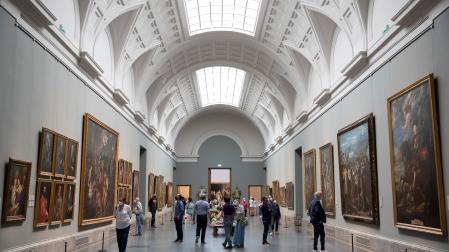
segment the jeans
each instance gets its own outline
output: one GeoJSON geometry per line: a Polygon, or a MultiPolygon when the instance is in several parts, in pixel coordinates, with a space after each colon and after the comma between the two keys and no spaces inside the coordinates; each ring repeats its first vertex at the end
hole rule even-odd
{"type": "Polygon", "coordinates": [[[182,241],[183,239],[183,232],[182,228],[183,218],[179,218],[174,220],[177,234],[177,240],[182,241]]]}
{"type": "Polygon", "coordinates": [[[321,248],[321,250],[325,250],[325,235],[324,224],[322,223],[312,223],[312,224],[314,228],[314,240],[313,249],[316,250],[317,250],[318,237],[320,238],[321,248]]]}
{"type": "Polygon", "coordinates": [[[201,242],[205,243],[205,236],[207,225],[207,215],[197,215],[197,222],[196,235],[197,239],[200,235],[200,231],[201,233],[201,242]]]}
{"type": "Polygon", "coordinates": [[[139,235],[143,234],[142,233],[142,228],[143,218],[142,214],[136,214],[136,224],[137,232],[135,232],[139,235]]]}
{"type": "Polygon", "coordinates": [[[125,252],[126,250],[128,238],[129,230],[130,230],[130,226],[127,227],[123,229],[116,229],[116,233],[118,246],[120,252],[125,252]]]}
{"type": "Polygon", "coordinates": [[[224,223],[225,237],[226,235],[225,242],[223,244],[226,246],[232,246],[231,233],[232,228],[233,224],[233,219],[234,218],[224,217],[224,223]]]}
{"type": "Polygon", "coordinates": [[[267,220],[263,220],[263,227],[264,225],[263,234],[263,243],[267,242],[267,237],[270,224],[270,221],[269,220],[265,221],[267,220]]]}
{"type": "Polygon", "coordinates": [[[240,221],[237,221],[237,222],[233,239],[233,244],[236,245],[241,246],[239,247],[244,247],[244,242],[245,230],[245,226],[242,225],[240,221]]]}
{"type": "Polygon", "coordinates": [[[152,217],[151,222],[151,226],[154,227],[155,226],[156,214],[156,210],[152,210],[154,211],[151,211],[152,217]]]}

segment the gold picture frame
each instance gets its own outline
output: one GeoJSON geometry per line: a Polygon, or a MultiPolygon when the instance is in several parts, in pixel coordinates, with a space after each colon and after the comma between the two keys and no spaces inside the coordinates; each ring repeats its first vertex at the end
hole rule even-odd
{"type": "Polygon", "coordinates": [[[52,225],[57,225],[62,223],[63,219],[63,200],[64,195],[65,183],[62,181],[53,181],[52,188],[50,203],[49,220],[49,224],[52,225]]]}
{"type": "Polygon", "coordinates": [[[304,153],[304,194],[305,204],[304,204],[306,212],[308,212],[308,208],[309,204],[313,198],[316,191],[316,149],[312,149],[304,153]]]}
{"type": "Polygon", "coordinates": [[[66,163],[65,178],[69,180],[76,180],[77,168],[78,161],[77,163],[78,153],[78,148],[79,144],[77,141],[68,138],[67,141],[67,151],[65,157],[66,155],[66,163]]]}
{"type": "Polygon", "coordinates": [[[320,175],[322,198],[322,202],[325,212],[328,217],[335,217],[335,211],[336,213],[335,204],[335,191],[334,172],[333,149],[332,143],[327,143],[329,144],[324,145],[319,148],[320,164],[320,175]]]}
{"type": "Polygon", "coordinates": [[[422,78],[388,98],[387,102],[388,108],[388,120],[392,185],[394,220],[395,226],[399,228],[428,233],[443,236],[447,235],[446,211],[445,206],[443,172],[442,168],[436,96],[433,75],[431,74],[422,78]]]}
{"type": "Polygon", "coordinates": [[[167,207],[172,207],[173,205],[174,200],[173,199],[173,184],[172,182],[168,182],[166,188],[166,200],[167,198],[166,203],[167,207]]]}
{"type": "Polygon", "coordinates": [[[38,162],[37,166],[38,170],[38,176],[46,176],[50,177],[53,176],[54,149],[57,133],[47,128],[42,128],[42,130],[40,133],[39,147],[38,156],[38,162]]]}
{"type": "Polygon", "coordinates": [[[36,191],[35,204],[34,215],[33,226],[37,227],[48,226],[50,219],[50,205],[51,197],[53,186],[52,180],[48,179],[38,179],[36,185],[36,191]]]}
{"type": "Polygon", "coordinates": [[[66,169],[66,165],[67,143],[67,138],[62,135],[56,133],[55,138],[54,144],[53,159],[53,165],[52,170],[53,176],[59,178],[63,178],[65,177],[66,169]]]}
{"type": "Polygon", "coordinates": [[[65,181],[64,193],[63,208],[62,219],[62,223],[69,223],[73,221],[75,208],[76,185],[76,183],[75,182],[67,181],[66,183],[65,181]]]}

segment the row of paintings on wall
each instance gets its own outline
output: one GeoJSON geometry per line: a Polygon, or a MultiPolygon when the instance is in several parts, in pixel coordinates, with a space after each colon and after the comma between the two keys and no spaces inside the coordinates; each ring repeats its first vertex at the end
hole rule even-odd
{"type": "MultiPolygon", "coordinates": [[[[429,75],[390,97],[387,102],[388,106],[388,120],[392,185],[393,203],[395,227],[441,235],[447,234],[442,167],[441,160],[437,111],[433,76],[429,75]]],[[[376,151],[376,144],[374,115],[370,114],[337,132],[340,186],[342,213],[345,218],[364,221],[375,224],[379,224],[379,208],[376,151]]],[[[335,199],[332,143],[320,147],[320,175],[323,206],[328,216],[335,216],[335,199]]],[[[304,190],[306,207],[312,198],[316,188],[315,149],[304,153],[304,190]]]]}
{"type": "Polygon", "coordinates": [[[157,176],[152,173],[151,172],[148,176],[148,193],[149,197],[152,197],[152,195],[156,195],[157,199],[157,203],[158,211],[162,211],[162,210],[164,206],[171,207],[173,206],[174,199],[173,198],[173,183],[171,182],[164,182],[164,176],[161,175],[157,176]]]}
{"type": "Polygon", "coordinates": [[[133,178],[133,174],[132,163],[128,161],[121,159],[118,162],[118,185],[122,186],[126,186],[131,187],[132,180],[133,178]]]}
{"type": "MultiPolygon", "coordinates": [[[[294,186],[292,182],[288,182],[283,186],[281,188],[279,181],[275,180],[273,181],[272,182],[272,186],[270,189],[270,194],[274,200],[279,203],[281,207],[286,207],[291,210],[295,209],[294,208],[294,186]]],[[[264,194],[267,195],[269,194],[264,194]]]]}

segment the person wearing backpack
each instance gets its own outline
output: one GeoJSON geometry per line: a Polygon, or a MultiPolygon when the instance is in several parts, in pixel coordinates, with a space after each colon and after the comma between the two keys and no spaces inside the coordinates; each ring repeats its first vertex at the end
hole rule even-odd
{"type": "Polygon", "coordinates": [[[314,230],[314,236],[313,251],[318,251],[317,247],[318,239],[320,237],[321,251],[325,251],[325,236],[324,223],[326,223],[326,217],[325,212],[322,206],[321,201],[322,193],[318,191],[314,193],[314,199],[310,202],[308,212],[310,217],[310,221],[313,226],[314,230]]]}

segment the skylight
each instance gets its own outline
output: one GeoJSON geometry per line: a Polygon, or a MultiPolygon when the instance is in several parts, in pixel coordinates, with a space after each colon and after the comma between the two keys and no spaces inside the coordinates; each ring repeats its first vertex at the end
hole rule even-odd
{"type": "Polygon", "coordinates": [[[246,72],[242,70],[230,67],[218,66],[214,67],[208,67],[196,71],[196,75],[201,99],[202,107],[217,104],[224,104],[238,107],[243,87],[246,72]]]}
{"type": "Polygon", "coordinates": [[[261,0],[184,0],[186,10],[189,29],[189,34],[193,35],[205,32],[214,31],[235,31],[254,36],[261,0]]]}

